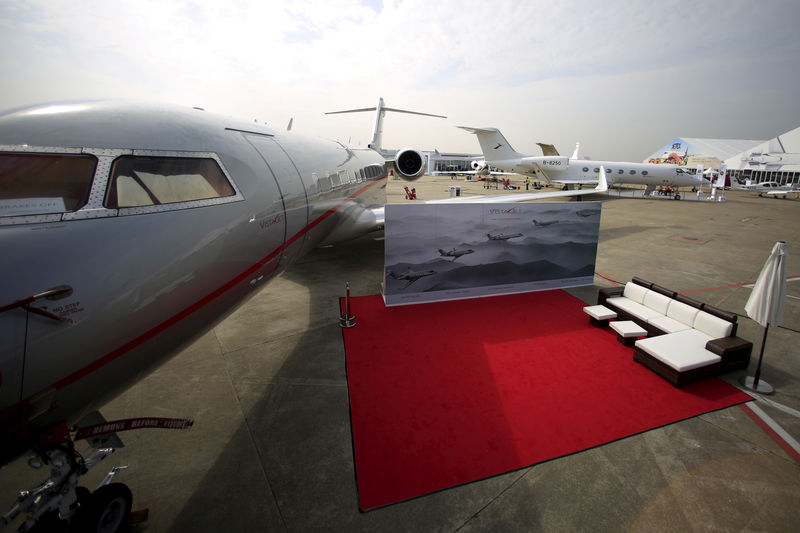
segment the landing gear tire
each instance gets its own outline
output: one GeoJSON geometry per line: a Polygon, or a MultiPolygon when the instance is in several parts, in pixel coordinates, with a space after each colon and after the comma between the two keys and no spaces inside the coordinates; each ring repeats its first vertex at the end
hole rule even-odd
{"type": "Polygon", "coordinates": [[[681,196],[680,198],[680,194],[675,194],[674,199],[676,200],[680,200],[681,196]]]}
{"type": "Polygon", "coordinates": [[[94,533],[116,533],[125,529],[129,521],[132,503],[132,494],[129,488],[121,483],[112,483],[101,487],[92,494],[85,509],[83,509],[79,520],[80,524],[78,530],[94,533]]]}

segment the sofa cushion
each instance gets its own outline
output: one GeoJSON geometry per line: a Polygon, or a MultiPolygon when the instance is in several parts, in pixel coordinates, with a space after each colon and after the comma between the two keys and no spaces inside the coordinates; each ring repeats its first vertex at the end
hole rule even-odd
{"type": "Polygon", "coordinates": [[[623,296],[639,304],[642,304],[645,296],[649,289],[646,288],[632,282],[628,282],[625,287],[623,294],[623,296]]]}
{"type": "Polygon", "coordinates": [[[683,323],[689,327],[692,327],[699,309],[687,304],[680,302],[676,300],[672,300],[667,311],[666,316],[683,323]]]}
{"type": "Polygon", "coordinates": [[[659,316],[648,319],[648,323],[654,326],[665,333],[672,333],[689,329],[691,329],[691,326],[668,316],[659,316]]]}
{"type": "Polygon", "coordinates": [[[643,339],[636,341],[635,346],[639,348],[651,356],[680,372],[686,371],[720,362],[721,357],[705,349],[705,345],[711,337],[694,329],[690,329],[674,333],[643,339]]]}
{"type": "Polygon", "coordinates": [[[730,336],[733,327],[732,323],[710,314],[703,311],[699,311],[696,317],[693,325],[694,329],[701,331],[715,339],[730,336]]]}
{"type": "Polygon", "coordinates": [[[606,305],[610,304],[615,307],[645,322],[650,318],[657,317],[662,315],[656,311],[623,296],[623,297],[610,298],[606,300],[606,305]]]}
{"type": "Polygon", "coordinates": [[[672,299],[660,293],[650,290],[645,295],[642,304],[657,312],[662,315],[667,315],[668,307],[672,299]]]}

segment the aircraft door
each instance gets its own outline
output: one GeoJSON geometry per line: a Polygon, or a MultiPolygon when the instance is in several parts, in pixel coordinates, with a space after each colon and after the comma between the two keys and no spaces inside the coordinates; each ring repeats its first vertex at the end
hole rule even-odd
{"type": "Polygon", "coordinates": [[[307,193],[301,177],[294,164],[282,148],[272,137],[251,135],[247,135],[248,141],[255,147],[270,169],[278,185],[283,200],[286,222],[286,238],[287,245],[282,254],[280,261],[282,266],[290,263],[303,247],[306,236],[303,232],[308,224],[308,202],[307,193]]]}
{"type": "MultiPolygon", "coordinates": [[[[26,327],[26,311],[19,308],[14,308],[0,313],[0,354],[0,416],[0,436],[8,429],[16,423],[19,411],[14,407],[21,399],[26,327]]],[[[3,305],[11,302],[2,302],[3,305]]]]}

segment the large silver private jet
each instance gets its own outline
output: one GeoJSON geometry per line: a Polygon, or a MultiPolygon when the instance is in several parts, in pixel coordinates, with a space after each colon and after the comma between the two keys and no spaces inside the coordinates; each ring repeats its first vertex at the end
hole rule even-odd
{"type": "MultiPolygon", "coordinates": [[[[31,449],[51,468],[51,479],[25,494],[0,521],[0,526],[25,513],[25,531],[49,514],[67,518],[77,513],[85,496],[77,486],[77,478],[108,453],[104,445],[118,429],[185,426],[188,422],[141,418],[107,423],[95,410],[215,325],[298,258],[315,247],[360,236],[383,226],[387,164],[380,152],[383,117],[388,109],[380,98],[377,107],[350,111],[376,110],[372,141],[366,150],[208,113],[201,109],[115,101],[91,101],[38,105],[0,113],[0,458],[0,465],[31,449]],[[74,441],[89,436],[98,454],[84,460],[75,450],[74,441]]],[[[391,163],[398,176],[411,182],[423,174],[426,160],[418,150],[400,149],[391,163]]],[[[131,494],[109,483],[97,490],[105,503],[123,501],[121,506],[87,505],[92,509],[124,509],[110,520],[124,524],[131,494]]],[[[571,196],[607,190],[603,170],[595,190],[465,199],[471,201],[523,201],[540,197],[571,196]]],[[[91,518],[108,522],[106,515],[91,518]]]]}
{"type": "MultiPolygon", "coordinates": [[[[65,463],[66,467],[53,474],[60,481],[49,489],[40,488],[8,514],[32,513],[31,524],[54,507],[68,517],[76,507],[75,482],[65,489],[64,482],[84,470],[84,460],[72,452],[76,431],[90,420],[87,415],[208,330],[304,253],[319,245],[351,238],[381,228],[388,166],[378,150],[384,111],[379,100],[371,149],[359,149],[212,114],[199,109],[113,101],[92,101],[34,106],[0,113],[0,439],[0,465],[31,448],[47,463],[65,463]]],[[[393,165],[400,178],[413,181],[424,173],[424,157],[415,149],[399,150],[393,165]]]]}

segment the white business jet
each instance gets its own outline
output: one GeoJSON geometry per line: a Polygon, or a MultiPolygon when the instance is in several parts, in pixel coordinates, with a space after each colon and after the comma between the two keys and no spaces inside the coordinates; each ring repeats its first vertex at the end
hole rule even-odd
{"type": "MultiPolygon", "coordinates": [[[[645,194],[649,195],[658,185],[672,188],[685,187],[698,187],[703,184],[702,179],[675,165],[584,160],[577,158],[578,145],[572,157],[560,156],[552,145],[540,145],[545,155],[539,156],[528,156],[515,151],[499,130],[495,128],[458,127],[475,134],[478,138],[484,157],[482,164],[521,174],[528,175],[542,181],[562,183],[566,188],[570,186],[599,183],[600,168],[604,168],[608,185],[619,183],[646,185],[645,194]]],[[[675,198],[680,199],[679,193],[675,198]]]]}

